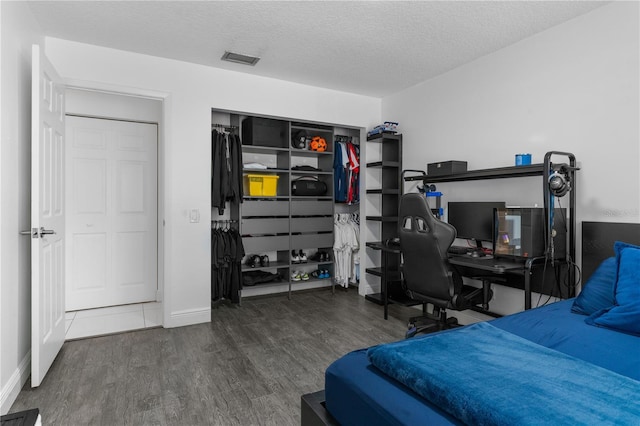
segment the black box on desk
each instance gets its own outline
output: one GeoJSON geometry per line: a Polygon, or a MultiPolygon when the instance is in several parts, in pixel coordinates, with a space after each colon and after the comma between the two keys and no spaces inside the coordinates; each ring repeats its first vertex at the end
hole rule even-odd
{"type": "Polygon", "coordinates": [[[256,117],[248,117],[242,121],[242,145],[264,146],[269,147],[285,148],[289,146],[288,139],[288,131],[287,122],[279,120],[256,117]]]}
{"type": "MultiPolygon", "coordinates": [[[[494,256],[505,256],[525,259],[545,256],[548,249],[546,239],[546,225],[547,218],[543,208],[525,207],[508,207],[495,209],[494,228],[494,256]]],[[[555,208],[553,212],[555,233],[553,238],[555,259],[564,259],[566,255],[567,240],[566,229],[566,223],[567,217],[566,208],[555,208]]]]}
{"type": "Polygon", "coordinates": [[[460,161],[450,160],[452,161],[447,161],[435,163],[429,163],[428,165],[427,172],[428,176],[433,176],[446,175],[467,172],[467,161],[460,161]]]}

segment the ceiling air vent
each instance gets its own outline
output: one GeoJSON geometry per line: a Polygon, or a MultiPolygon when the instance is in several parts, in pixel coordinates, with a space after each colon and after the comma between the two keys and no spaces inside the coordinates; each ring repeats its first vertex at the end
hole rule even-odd
{"type": "Polygon", "coordinates": [[[224,55],[220,58],[223,60],[242,64],[254,66],[260,59],[259,57],[250,56],[236,53],[233,52],[225,51],[224,55]]]}

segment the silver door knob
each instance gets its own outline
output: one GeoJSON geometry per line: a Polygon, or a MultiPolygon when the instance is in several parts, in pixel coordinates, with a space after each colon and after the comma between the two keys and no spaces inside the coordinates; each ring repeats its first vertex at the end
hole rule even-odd
{"type": "Polygon", "coordinates": [[[43,227],[40,227],[39,232],[40,237],[42,237],[44,235],[56,234],[57,233],[53,230],[48,230],[43,227]]]}

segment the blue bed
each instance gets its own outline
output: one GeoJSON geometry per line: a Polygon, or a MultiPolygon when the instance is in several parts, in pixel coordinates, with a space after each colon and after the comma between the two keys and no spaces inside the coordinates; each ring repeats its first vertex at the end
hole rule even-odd
{"type": "Polygon", "coordinates": [[[564,424],[640,424],[640,247],[611,241],[619,227],[638,245],[640,224],[584,223],[583,256],[594,246],[598,249],[583,289],[578,297],[487,322],[352,352],[335,361],[325,372],[325,391],[316,393],[320,409],[314,409],[314,415],[324,411],[319,421],[306,422],[308,405],[303,395],[303,424],[378,425],[439,425],[470,424],[544,424],[560,422],[564,424]],[[491,353],[492,373],[469,375],[456,372],[447,363],[447,346],[464,348],[454,357],[457,364],[466,357],[477,359],[491,353]],[[466,409],[478,403],[489,418],[478,421],[467,415],[466,409]],[[526,412],[522,422],[504,421],[515,411],[511,405],[519,405],[526,412]],[[543,371],[542,380],[547,381],[546,388],[533,384],[529,390],[527,377],[538,377],[538,371],[543,371]],[[571,420],[571,409],[581,421],[549,421],[557,412],[571,420]],[[452,408],[448,400],[457,398],[462,393],[463,414],[452,408]],[[593,244],[589,237],[592,228],[605,235],[595,239],[603,244],[593,244]],[[454,390],[444,400],[438,393],[450,387],[454,390]],[[523,358],[516,362],[510,361],[507,352],[523,358]],[[509,352],[512,339],[521,352],[509,352]],[[505,408],[512,413],[500,418],[500,409],[505,408]],[[485,333],[496,340],[483,343],[485,333]]]}
{"type": "MultiPolygon", "coordinates": [[[[345,425],[365,424],[370,425],[463,424],[400,383],[384,374],[371,364],[367,356],[367,348],[350,353],[336,361],[327,369],[325,377],[325,388],[326,408],[339,423],[345,425]]],[[[636,380],[640,380],[640,338],[632,335],[586,325],[585,316],[570,312],[574,299],[570,299],[539,308],[490,321],[493,326],[536,343],[599,366],[636,380]]],[[[427,339],[428,335],[418,339],[427,339]]],[[[457,331],[451,330],[444,333],[457,331]]]]}

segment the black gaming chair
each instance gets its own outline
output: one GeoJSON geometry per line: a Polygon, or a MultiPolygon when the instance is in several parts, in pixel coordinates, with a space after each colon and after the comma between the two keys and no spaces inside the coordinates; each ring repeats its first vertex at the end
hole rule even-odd
{"type": "Polygon", "coordinates": [[[416,193],[408,193],[401,197],[399,211],[399,237],[403,261],[402,266],[403,284],[409,297],[422,303],[426,313],[426,303],[433,304],[433,312],[424,316],[410,319],[407,337],[411,337],[417,333],[435,331],[458,326],[457,318],[447,318],[445,309],[464,310],[482,303],[486,308],[492,296],[489,281],[483,281],[483,289],[463,284],[462,278],[455,268],[448,260],[448,250],[456,237],[456,231],[453,226],[436,218],[429,207],[425,195],[416,193]]]}

